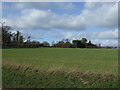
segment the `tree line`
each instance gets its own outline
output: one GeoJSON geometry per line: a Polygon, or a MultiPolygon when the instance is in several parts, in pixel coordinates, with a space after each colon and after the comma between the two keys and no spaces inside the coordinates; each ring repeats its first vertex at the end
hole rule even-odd
{"type": "Polygon", "coordinates": [[[31,37],[29,35],[26,39],[26,41],[24,41],[25,39],[23,35],[22,35],[20,31],[17,31],[13,33],[14,32],[10,32],[12,31],[12,27],[10,26],[4,25],[3,24],[1,28],[0,26],[0,29],[2,29],[2,47],[5,48],[31,48],[46,47],[50,47],[65,48],[98,48],[99,46],[93,44],[92,42],[87,40],[86,38],[82,38],[81,40],[72,40],[72,41],[71,43],[69,39],[64,39],[60,41],[59,41],[56,43],[55,44],[53,40],[52,45],[51,45],[46,41],[45,41],[41,43],[38,41],[31,41],[31,37]]]}
{"type": "Polygon", "coordinates": [[[94,44],[90,41],[89,41],[85,38],[80,39],[82,40],[72,40],[72,44],[69,40],[70,39],[65,39],[60,41],[57,43],[52,45],[53,47],[66,48],[98,48],[100,47],[94,44]]]}

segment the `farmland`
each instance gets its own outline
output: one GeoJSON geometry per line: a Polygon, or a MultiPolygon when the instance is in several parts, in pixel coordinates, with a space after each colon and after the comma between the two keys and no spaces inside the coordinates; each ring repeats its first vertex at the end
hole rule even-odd
{"type": "Polygon", "coordinates": [[[31,48],[27,49],[23,48],[21,49],[3,49],[3,87],[7,88],[11,87],[12,88],[25,88],[30,87],[28,88],[36,87],[40,88],[41,87],[45,88],[46,87],[50,87],[48,88],[55,87],[62,87],[71,88],[78,87],[76,88],[96,87],[117,87],[117,82],[118,62],[118,50],[112,49],[92,49],[66,48],[31,48]]]}

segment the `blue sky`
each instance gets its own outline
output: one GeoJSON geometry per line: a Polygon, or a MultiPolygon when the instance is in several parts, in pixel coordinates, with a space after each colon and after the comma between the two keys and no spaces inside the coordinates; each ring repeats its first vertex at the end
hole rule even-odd
{"type": "Polygon", "coordinates": [[[118,30],[117,26],[118,24],[117,22],[118,18],[117,14],[118,12],[118,8],[117,3],[113,3],[95,2],[71,2],[67,3],[63,2],[44,2],[46,3],[38,2],[33,3],[27,2],[22,2],[24,3],[18,2],[19,3],[11,2],[4,2],[2,5],[2,11],[3,21],[4,21],[9,25],[13,26],[14,30],[11,32],[15,32],[16,30],[20,30],[25,37],[29,36],[30,35],[32,40],[36,40],[41,42],[46,41],[50,43],[53,41],[57,42],[58,41],[64,39],[71,39],[69,40],[85,38],[92,41],[95,45],[101,43],[102,46],[117,46],[118,44],[118,30]]]}

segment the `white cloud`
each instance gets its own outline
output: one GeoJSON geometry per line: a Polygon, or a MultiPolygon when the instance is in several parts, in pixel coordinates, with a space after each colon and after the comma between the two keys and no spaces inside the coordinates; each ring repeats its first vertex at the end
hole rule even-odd
{"type": "MultiPolygon", "coordinates": [[[[26,9],[22,10],[22,12],[19,16],[13,17],[11,19],[11,15],[8,19],[9,23],[13,24],[14,26],[18,26],[20,28],[24,28],[45,29],[51,29],[56,28],[60,29],[77,30],[84,30],[85,28],[86,27],[91,26],[95,27],[108,28],[116,28],[118,24],[118,7],[117,3],[101,3],[89,2],[85,4],[85,9],[82,10],[82,13],[81,13],[77,15],[60,15],[53,12],[50,9],[46,10],[41,10],[37,8],[33,9],[26,9]],[[17,22],[14,22],[15,21],[17,22]]],[[[57,3],[59,8],[67,8],[71,9],[75,7],[74,6],[72,3],[66,4],[68,3],[57,3]],[[65,6],[67,7],[64,7],[65,6]]],[[[48,8],[47,6],[49,6],[47,2],[45,6],[44,4],[40,6],[35,3],[35,6],[33,3],[33,6],[31,4],[31,7],[38,7],[40,7],[39,8],[44,6],[48,8]]],[[[21,4],[16,7],[20,8],[23,7],[21,4]]],[[[30,4],[26,3],[27,4],[29,5],[30,4]]],[[[25,6],[27,6],[26,4],[25,6]]]]}
{"type": "Polygon", "coordinates": [[[21,16],[10,19],[8,19],[9,24],[12,24],[12,26],[16,26],[20,28],[41,29],[41,28],[44,29],[53,29],[51,28],[65,29],[74,30],[72,29],[79,30],[83,30],[85,28],[84,23],[84,22],[81,17],[80,19],[79,16],[67,15],[58,15],[54,13],[49,10],[47,11],[32,9],[26,9],[22,11],[22,15],[21,16]],[[13,21],[17,21],[17,23],[15,22],[13,21]]]}
{"type": "Polygon", "coordinates": [[[55,7],[60,9],[64,11],[66,11],[73,10],[77,8],[73,3],[65,3],[61,2],[63,3],[55,3],[55,7]]]}
{"type": "Polygon", "coordinates": [[[91,37],[93,38],[104,39],[117,39],[118,37],[118,30],[116,29],[114,30],[110,30],[102,32],[94,32],[91,37]]]}
{"type": "Polygon", "coordinates": [[[85,32],[81,32],[77,34],[75,38],[77,39],[88,38],[89,39],[91,35],[90,33],[85,32]]]}
{"type": "Polygon", "coordinates": [[[93,2],[89,2],[85,4],[85,8],[82,12],[81,16],[83,16],[85,20],[85,23],[89,26],[93,26],[106,28],[117,27],[118,23],[118,7],[117,3],[100,3],[96,2],[98,3],[93,2]]]}
{"type": "Polygon", "coordinates": [[[73,34],[70,32],[68,32],[64,34],[63,39],[69,39],[69,40],[73,39],[73,34]]]}
{"type": "Polygon", "coordinates": [[[93,43],[100,44],[103,46],[118,46],[118,40],[105,40],[95,39],[97,40],[92,40],[93,43]]]}
{"type": "Polygon", "coordinates": [[[114,30],[109,30],[101,32],[90,32],[92,33],[88,32],[90,33],[86,32],[82,32],[78,33],[76,38],[79,39],[84,38],[82,37],[90,39],[96,39],[94,38],[99,39],[118,39],[118,30],[116,29],[114,30]]]}
{"type": "Polygon", "coordinates": [[[94,44],[100,44],[101,42],[102,46],[118,46],[118,30],[116,29],[114,30],[109,30],[101,32],[90,32],[92,33],[84,32],[78,33],[76,37],[75,36],[76,39],[87,38],[87,39],[92,41],[94,44]]]}
{"type": "Polygon", "coordinates": [[[87,38],[87,39],[92,41],[92,43],[97,44],[101,44],[103,46],[118,46],[118,37],[119,39],[118,33],[118,29],[114,29],[116,30],[110,30],[99,32],[90,32],[92,33],[88,32],[81,32],[77,34],[73,34],[72,36],[76,39],[78,39],[87,38]]]}
{"type": "MultiPolygon", "coordinates": [[[[52,34],[50,35],[48,35],[48,37],[51,36],[56,38],[58,35],[60,39],[66,38],[71,39],[75,38],[76,39],[80,39],[84,37],[88,39],[89,40],[93,40],[95,44],[100,42],[103,45],[117,45],[118,31],[117,29],[115,30],[110,30],[113,28],[117,28],[118,22],[118,7],[117,3],[103,3],[87,2],[89,3],[85,3],[85,6],[81,13],[77,15],[59,14],[57,14],[50,9],[47,7],[49,7],[49,3],[44,3],[42,7],[42,3],[36,4],[29,6],[30,4],[21,6],[23,5],[22,4],[13,7],[17,7],[19,9],[23,9],[19,15],[20,16],[8,16],[10,17],[5,19],[7,23],[12,24],[12,26],[17,28],[38,30],[38,29],[46,31],[50,31],[52,34]],[[89,27],[89,26],[101,28],[107,28],[108,30],[101,32],[90,32],[92,33],[83,32],[75,34],[70,31],[66,33],[62,34],[63,33],[56,33],[55,35],[51,35],[54,34],[55,33],[51,31],[55,29],[64,30],[76,30],[80,31],[83,30],[87,27],[89,27]],[[39,8],[48,8],[48,10],[43,10],[39,8]],[[31,7],[29,8],[27,8],[27,7],[31,7]],[[25,10],[25,6],[26,8],[25,10]]],[[[65,10],[71,10],[76,7],[71,3],[67,4],[68,3],[61,4],[57,3],[57,8],[60,8],[64,10],[65,7],[65,10]]],[[[34,35],[30,34],[32,37],[37,39],[41,38],[39,34],[34,35]]],[[[43,36],[42,38],[44,38],[43,36]]],[[[27,34],[27,31],[26,32],[27,34]]]]}

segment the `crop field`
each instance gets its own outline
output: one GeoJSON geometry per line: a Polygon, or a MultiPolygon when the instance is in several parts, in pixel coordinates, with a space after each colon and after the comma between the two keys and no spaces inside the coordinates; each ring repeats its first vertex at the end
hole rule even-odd
{"type": "Polygon", "coordinates": [[[112,49],[90,49],[70,48],[31,48],[27,49],[24,48],[20,49],[3,49],[2,57],[3,59],[3,87],[6,88],[94,88],[92,87],[101,88],[99,87],[105,88],[110,87],[114,88],[118,87],[118,50],[112,49]]]}

